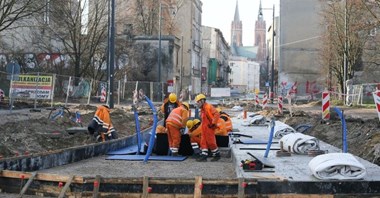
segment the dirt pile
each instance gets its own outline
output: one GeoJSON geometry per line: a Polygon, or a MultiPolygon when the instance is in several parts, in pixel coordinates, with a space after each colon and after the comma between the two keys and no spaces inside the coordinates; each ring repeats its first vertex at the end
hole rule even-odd
{"type": "MultiPolygon", "coordinates": [[[[3,138],[0,139],[0,157],[4,158],[21,155],[27,155],[52,151],[66,148],[94,143],[95,141],[92,137],[85,132],[79,132],[72,134],[67,133],[67,129],[75,127],[87,127],[94,115],[97,106],[84,105],[70,106],[69,110],[71,115],[65,110],[63,116],[59,116],[55,119],[51,119],[56,110],[52,114],[50,109],[41,109],[41,112],[31,112],[28,110],[15,110],[11,113],[8,111],[1,114],[0,123],[2,127],[1,132],[3,138]],[[75,112],[80,112],[81,124],[74,121],[75,112]]],[[[118,133],[120,138],[131,135],[135,133],[135,120],[133,112],[130,107],[115,108],[111,110],[111,116],[112,122],[118,133]]],[[[139,110],[139,118],[141,130],[151,126],[152,120],[152,114],[150,109],[142,106],[139,110]]]]}
{"type": "MultiPolygon", "coordinates": [[[[71,127],[81,127],[66,115],[53,120],[49,119],[50,110],[43,109],[41,112],[29,112],[29,110],[21,110],[11,114],[3,111],[0,119],[2,138],[0,138],[0,155],[5,158],[13,156],[45,152],[76,146],[94,143],[92,137],[85,133],[68,134],[66,130],[71,127]]],[[[332,112],[332,119],[327,123],[322,121],[321,118],[319,104],[311,103],[306,106],[292,109],[292,115],[291,117],[288,109],[284,109],[284,116],[279,116],[276,109],[265,110],[255,109],[252,102],[235,102],[225,106],[224,108],[230,108],[238,104],[246,110],[259,113],[267,117],[275,116],[277,120],[280,120],[294,127],[301,124],[307,124],[313,126],[305,133],[340,148],[342,147],[342,129],[340,119],[332,112]]],[[[369,161],[380,165],[380,125],[377,118],[363,120],[359,118],[354,118],[349,115],[346,115],[348,151],[369,161]]],[[[112,109],[111,114],[112,121],[119,134],[119,138],[135,134],[135,119],[131,106],[122,106],[112,109]]],[[[81,105],[77,106],[70,106],[70,112],[74,115],[76,111],[80,112],[83,127],[87,127],[95,112],[97,106],[81,105]]],[[[147,105],[139,108],[139,118],[141,130],[151,126],[153,122],[152,117],[152,112],[147,105]]]]}

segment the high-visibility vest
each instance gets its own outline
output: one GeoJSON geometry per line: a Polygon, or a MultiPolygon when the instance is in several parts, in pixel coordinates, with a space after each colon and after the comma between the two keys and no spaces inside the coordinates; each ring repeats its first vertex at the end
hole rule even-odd
{"type": "Polygon", "coordinates": [[[188,121],[187,120],[188,116],[188,111],[181,106],[176,108],[169,114],[169,115],[166,121],[166,125],[167,124],[174,126],[178,128],[183,128],[185,127],[184,120],[188,121]],[[185,111],[186,111],[186,113],[182,113],[185,111]]]}
{"type": "Polygon", "coordinates": [[[220,114],[222,115],[220,116],[225,118],[225,125],[227,132],[231,132],[233,128],[231,118],[226,115],[220,114]]]}

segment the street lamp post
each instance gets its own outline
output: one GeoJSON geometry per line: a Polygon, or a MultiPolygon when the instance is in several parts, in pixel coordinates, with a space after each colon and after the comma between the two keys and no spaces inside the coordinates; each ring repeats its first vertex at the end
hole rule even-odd
{"type": "Polygon", "coordinates": [[[163,100],[162,99],[162,95],[161,78],[161,28],[162,12],[162,5],[160,1],[159,10],[159,41],[158,58],[158,74],[159,90],[159,99],[163,100]]]}
{"type": "Polygon", "coordinates": [[[271,90],[270,97],[271,103],[273,103],[274,89],[274,49],[275,51],[274,46],[274,37],[275,31],[274,27],[275,19],[275,5],[273,5],[273,13],[272,30],[272,58],[271,62],[272,60],[271,71],[272,69],[271,74],[271,90]]]}
{"type": "MultiPolygon", "coordinates": [[[[344,20],[344,53],[343,62],[344,60],[343,77],[343,94],[346,94],[346,84],[345,86],[347,79],[347,65],[348,67],[347,60],[347,41],[347,31],[348,27],[347,20],[347,0],[345,0],[344,17],[345,17],[344,20]]],[[[344,101],[346,101],[345,99],[344,101]]]]}
{"type": "Polygon", "coordinates": [[[115,59],[115,53],[114,55],[115,47],[115,0],[110,0],[109,3],[109,14],[108,18],[109,22],[108,41],[108,71],[108,84],[109,82],[108,97],[109,98],[108,103],[109,107],[112,108],[114,107],[113,92],[114,73],[115,59]]]}

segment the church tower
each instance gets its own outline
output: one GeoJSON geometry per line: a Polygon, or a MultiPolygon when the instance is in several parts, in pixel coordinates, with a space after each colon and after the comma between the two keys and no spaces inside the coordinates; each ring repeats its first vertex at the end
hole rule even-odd
{"type": "Polygon", "coordinates": [[[236,1],[236,5],[234,19],[231,24],[231,46],[235,46],[238,47],[242,46],[242,21],[240,20],[238,6],[238,0],[236,1]]]}
{"type": "Polygon", "coordinates": [[[257,46],[258,48],[257,50],[256,61],[260,62],[264,62],[266,59],[266,22],[265,22],[263,17],[261,0],[260,0],[260,4],[259,9],[258,16],[257,20],[255,24],[255,41],[254,46],[257,46]]]}

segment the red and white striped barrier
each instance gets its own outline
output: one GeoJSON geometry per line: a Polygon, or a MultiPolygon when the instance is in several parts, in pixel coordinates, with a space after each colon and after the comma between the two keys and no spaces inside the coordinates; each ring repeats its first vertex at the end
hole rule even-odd
{"type": "Polygon", "coordinates": [[[280,94],[280,96],[278,96],[278,112],[279,114],[283,114],[283,98],[280,94]]]}
{"type": "Polygon", "coordinates": [[[255,94],[255,105],[258,106],[259,106],[260,103],[259,100],[258,94],[255,94]]]}
{"type": "Polygon", "coordinates": [[[373,92],[374,101],[376,106],[379,119],[380,122],[380,90],[375,91],[377,92],[373,92]]]}
{"type": "Polygon", "coordinates": [[[323,93],[322,91],[322,119],[325,120],[329,120],[330,118],[330,96],[328,91],[324,91],[323,93]]]}
{"type": "Polygon", "coordinates": [[[106,90],[105,86],[102,86],[101,91],[100,102],[105,102],[106,100],[106,90]]]}
{"type": "Polygon", "coordinates": [[[267,105],[268,100],[267,95],[268,94],[264,94],[264,96],[262,104],[262,109],[265,109],[267,105]]]}

